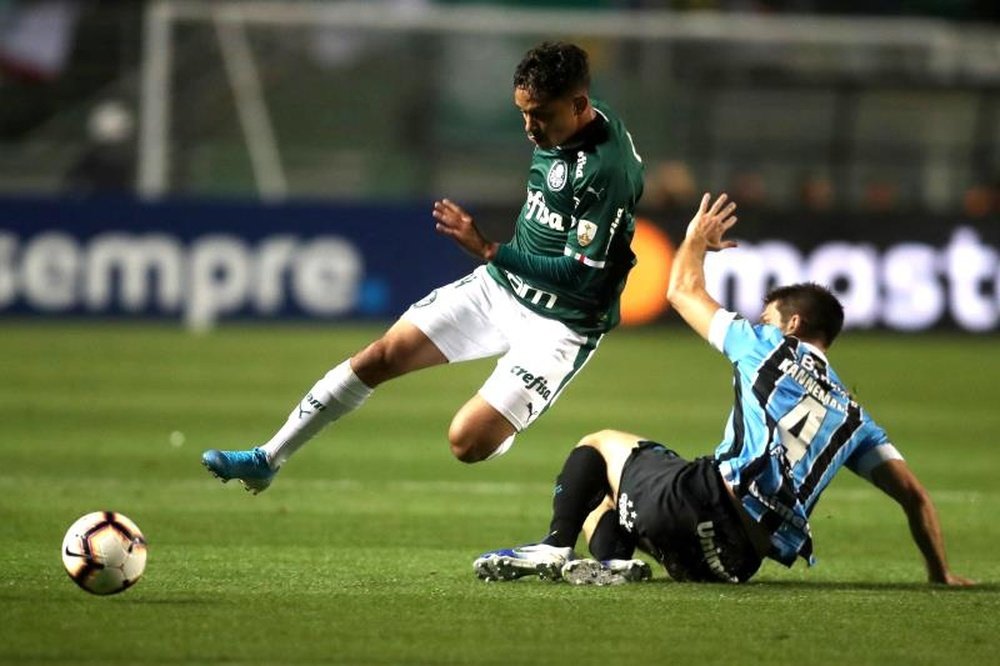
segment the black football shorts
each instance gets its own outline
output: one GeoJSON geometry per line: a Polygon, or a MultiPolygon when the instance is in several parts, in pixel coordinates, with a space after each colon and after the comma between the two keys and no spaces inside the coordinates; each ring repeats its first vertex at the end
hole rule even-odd
{"type": "Polygon", "coordinates": [[[634,537],[639,546],[662,563],[671,577],[680,581],[709,581],[742,582],[747,580],[759,569],[761,562],[735,508],[712,458],[700,458],[689,462],[661,444],[644,440],[631,454],[623,467],[617,504],[619,524],[634,537]]]}

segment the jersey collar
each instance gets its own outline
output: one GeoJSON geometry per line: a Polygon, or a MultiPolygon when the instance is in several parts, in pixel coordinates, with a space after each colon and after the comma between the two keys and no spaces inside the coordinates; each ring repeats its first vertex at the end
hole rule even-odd
{"type": "Polygon", "coordinates": [[[565,144],[555,147],[555,150],[565,152],[589,151],[595,146],[606,141],[609,136],[607,117],[599,110],[595,109],[595,118],[569,139],[565,144]]]}
{"type": "Polygon", "coordinates": [[[799,340],[800,344],[805,346],[812,353],[821,358],[825,363],[829,364],[828,360],[825,353],[819,348],[812,344],[798,338],[795,338],[799,340]]]}

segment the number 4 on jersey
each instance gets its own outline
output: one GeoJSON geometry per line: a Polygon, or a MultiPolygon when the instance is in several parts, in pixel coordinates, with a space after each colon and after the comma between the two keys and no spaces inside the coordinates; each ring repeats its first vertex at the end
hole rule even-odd
{"type": "Polygon", "coordinates": [[[777,422],[783,445],[786,450],[786,457],[790,465],[794,466],[805,454],[810,444],[822,425],[827,413],[827,408],[822,404],[810,396],[806,396],[777,422]]]}

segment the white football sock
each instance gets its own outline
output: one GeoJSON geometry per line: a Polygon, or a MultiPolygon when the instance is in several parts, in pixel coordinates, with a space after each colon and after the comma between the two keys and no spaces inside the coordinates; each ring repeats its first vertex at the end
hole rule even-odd
{"type": "Polygon", "coordinates": [[[515,435],[511,435],[500,443],[496,449],[485,459],[487,460],[491,460],[499,457],[506,453],[513,445],[515,439],[515,435]]]}
{"type": "Polygon", "coordinates": [[[361,406],[374,391],[359,379],[352,369],[349,360],[345,360],[330,371],[314,385],[309,392],[291,412],[286,422],[268,442],[260,447],[266,454],[272,468],[278,468],[301,447],[329,423],[361,406]]]}

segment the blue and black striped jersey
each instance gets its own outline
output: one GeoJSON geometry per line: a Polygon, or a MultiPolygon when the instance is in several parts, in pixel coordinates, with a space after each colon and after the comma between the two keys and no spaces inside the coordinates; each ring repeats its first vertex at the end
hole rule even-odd
{"type": "Polygon", "coordinates": [[[751,324],[733,313],[721,309],[713,319],[710,340],[733,363],[735,400],[722,441],[715,454],[722,475],[750,515],[771,533],[770,557],[790,567],[798,555],[813,563],[811,529],[807,520],[820,495],[840,467],[845,465],[863,477],[883,461],[900,457],[884,432],[850,395],[820,349],[792,337],[786,337],[776,326],[751,324]]]}

